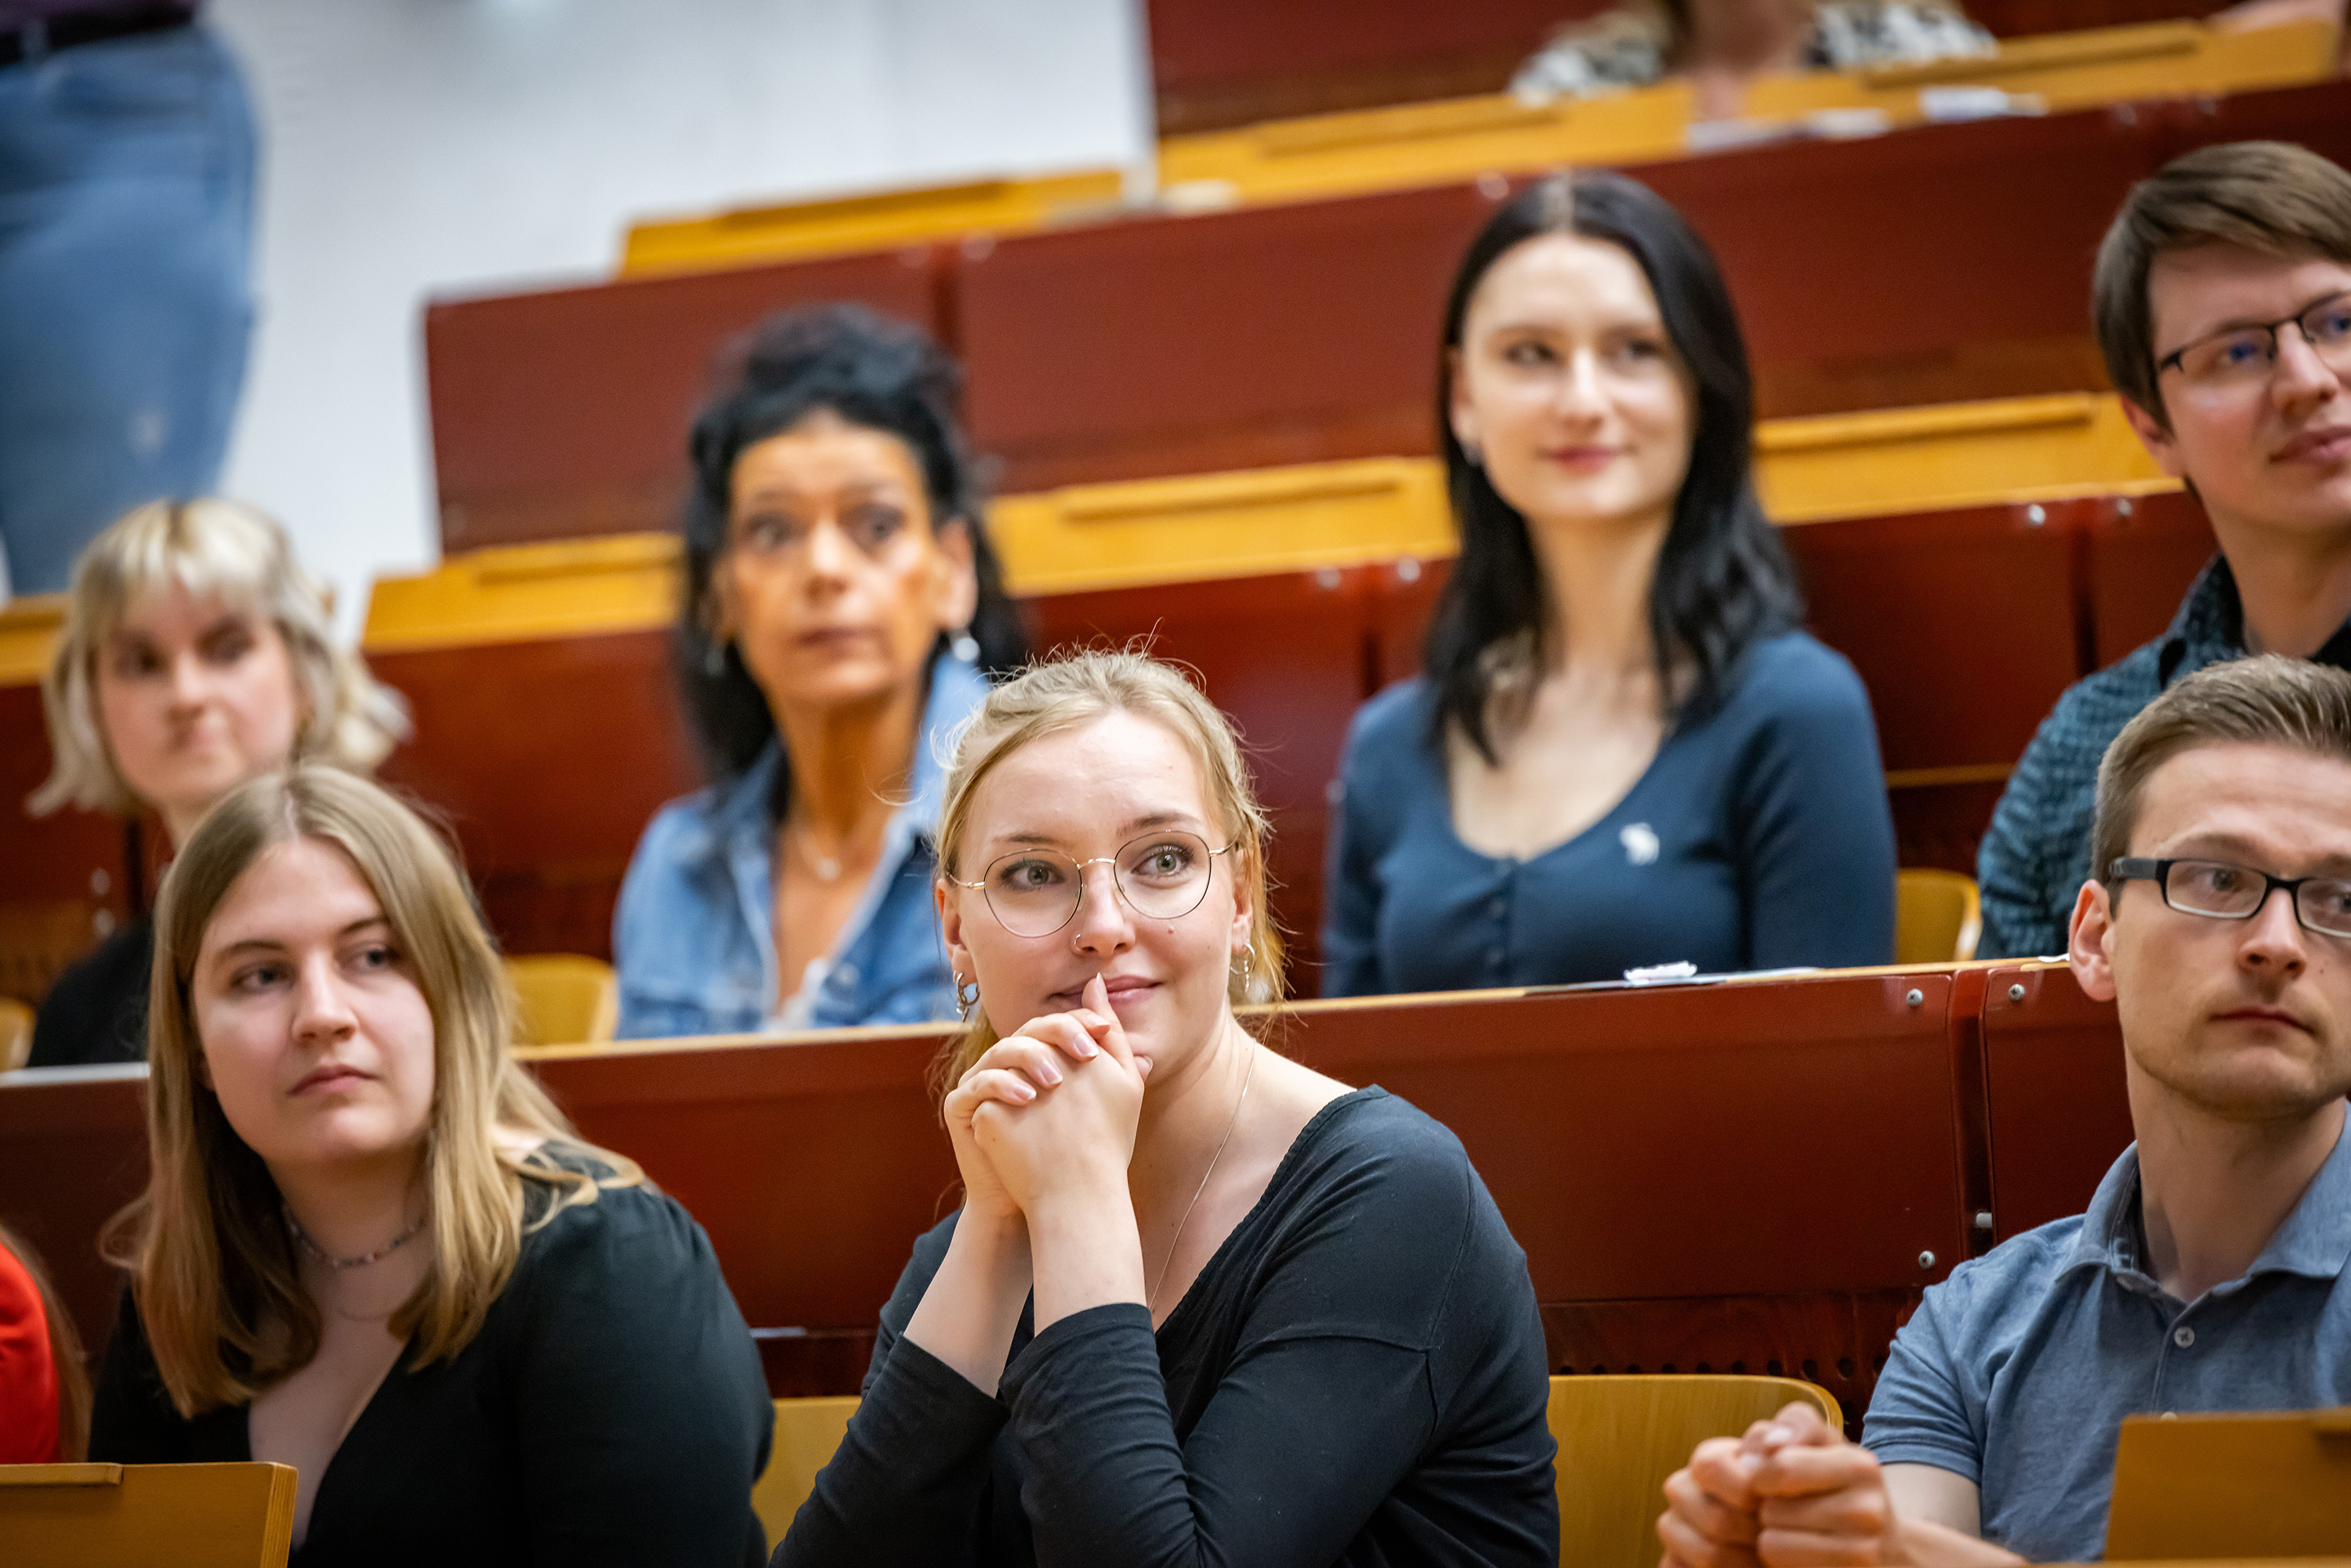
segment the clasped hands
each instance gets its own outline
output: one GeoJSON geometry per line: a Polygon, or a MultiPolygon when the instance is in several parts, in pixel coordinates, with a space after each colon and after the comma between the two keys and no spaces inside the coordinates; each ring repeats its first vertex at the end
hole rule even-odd
{"type": "Polygon", "coordinates": [[[1909,1563],[1882,1472],[1876,1458],[1828,1426],[1813,1405],[1791,1403],[1771,1420],[1756,1422],[1741,1438],[1710,1438],[1665,1483],[1668,1508],[1657,1523],[1666,1549],[1662,1568],[1794,1568],[1798,1565],[1909,1563]]]}
{"type": "Polygon", "coordinates": [[[1030,1019],[984,1053],[944,1099],[944,1114],[965,1186],[966,1211],[1001,1221],[1036,1214],[1039,1206],[1066,1193],[1098,1199],[1110,1193],[1123,1201],[1149,1063],[1134,1056],[1098,974],[1083,988],[1079,1008],[1030,1019]]]}

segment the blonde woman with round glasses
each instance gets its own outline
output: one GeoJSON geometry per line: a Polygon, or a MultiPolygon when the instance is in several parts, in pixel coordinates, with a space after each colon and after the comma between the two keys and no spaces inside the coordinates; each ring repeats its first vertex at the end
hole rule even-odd
{"type": "Polygon", "coordinates": [[[300,767],[241,786],[204,818],[166,877],[156,922],[148,1191],[110,1226],[106,1249],[131,1275],[95,1396],[91,1458],[128,1464],[272,1460],[297,1469],[293,1563],[756,1564],[766,1544],[749,1502],[774,1421],[756,1350],[700,1227],[623,1156],[584,1145],[510,1052],[515,1001],[452,856],[414,815],[376,785],[329,768],[300,767]]]}
{"type": "Polygon", "coordinates": [[[964,1181],[961,1211],[924,1237],[887,1307],[859,1412],[778,1552],[778,1564],[1236,1562],[1261,1564],[1553,1563],[1559,1548],[1542,1336],[1524,1260],[1458,1144],[1441,1125],[1377,1088],[1351,1089],[1263,1047],[1234,1015],[1236,1002],[1278,995],[1280,943],[1265,911],[1264,821],[1229,727],[1181,674],[1138,654],[1093,653],[1035,667],[990,695],[957,747],[942,807],[936,900],[969,1024],[944,1060],[944,1117],[964,1181]]]}
{"type": "MultiPolygon", "coordinates": [[[[152,812],[175,852],[212,804],[240,783],[300,756],[357,770],[371,769],[409,728],[400,696],[371,678],[360,658],[333,643],[326,594],[300,568],[284,531],[264,514],[227,499],[150,502],[120,517],[85,549],[76,566],[67,620],[42,685],[53,772],[27,803],[37,815],[68,807],[132,816],[152,812]]],[[[153,927],[143,918],[125,925],[57,978],[40,1010],[29,1064],[46,1067],[139,1059],[145,1054],[146,995],[153,927]]]]}

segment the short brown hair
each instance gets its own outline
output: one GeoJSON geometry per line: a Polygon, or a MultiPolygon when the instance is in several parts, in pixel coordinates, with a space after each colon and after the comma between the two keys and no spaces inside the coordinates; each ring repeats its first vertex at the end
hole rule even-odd
{"type": "Polygon", "coordinates": [[[2147,286],[2151,265],[2162,254],[2210,244],[2227,244],[2283,257],[2351,261],[2351,173],[2308,149],[2275,141],[2210,145],[2185,154],[2133,187],[2099,247],[2093,279],[2092,322],[2112,382],[2118,392],[2168,430],[2157,369],[2147,286]]]}
{"type": "Polygon", "coordinates": [[[2133,718],[2107,748],[2097,775],[2092,875],[2109,883],[2112,862],[2126,854],[2146,781],[2167,759],[2197,747],[2221,743],[2279,746],[2351,764],[2351,673],[2306,660],[2267,654],[2212,664],[2176,682],[2133,718]]]}

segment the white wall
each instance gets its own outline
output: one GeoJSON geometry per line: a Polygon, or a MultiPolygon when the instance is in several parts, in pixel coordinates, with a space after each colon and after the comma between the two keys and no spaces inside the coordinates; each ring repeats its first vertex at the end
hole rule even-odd
{"type": "Polygon", "coordinates": [[[240,54],[251,80],[264,138],[257,286],[262,317],[224,487],[285,519],[312,569],[336,582],[342,632],[355,637],[373,577],[431,565],[438,549],[421,362],[421,309],[427,296],[585,280],[610,274],[629,221],[796,196],[1009,172],[1140,163],[1150,156],[1148,72],[1140,0],[214,0],[206,12],[240,54]]]}

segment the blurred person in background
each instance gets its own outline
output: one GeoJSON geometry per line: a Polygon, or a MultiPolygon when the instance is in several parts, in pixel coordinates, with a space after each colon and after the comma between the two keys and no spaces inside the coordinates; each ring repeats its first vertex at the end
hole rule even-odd
{"type": "Polygon", "coordinates": [[[1381,692],[1354,717],[1343,758],[1322,944],[1326,997],[1607,981],[1634,969],[1688,962],[1703,972],[1885,964],[1893,958],[1896,848],[1868,695],[1847,661],[1806,633],[1794,572],[1750,483],[1751,379],[1734,308],[1709,252],[1669,204],[1622,175],[1593,173],[1542,181],[1500,207],[1465,255],[1446,314],[1438,373],[1440,438],[1461,548],[1432,616],[1420,676],[1381,692]]]}
{"type": "Polygon", "coordinates": [[[2102,243],[2093,280],[2092,322],[2125,414],[2159,467],[2183,482],[2209,519],[2220,551],[2190,587],[2167,632],[2067,689],[2014,768],[1978,851],[1983,927],[1976,956],[1990,958],[2062,953],[2078,893],[2096,870],[2090,849],[2099,759],[2127,722],[2176,682],[2202,667],[2252,653],[2278,653],[2351,668],[2351,173],[2304,148],[2278,142],[2233,142],[2196,149],[2135,186],[2102,243]]]}
{"type": "Polygon", "coordinates": [[[249,277],[256,139],[242,77],[222,42],[196,21],[197,0],[0,0],[0,595],[62,591],[77,555],[110,519],[152,497],[203,495],[215,486],[244,376],[253,310],[249,277]]]}
{"type": "Polygon", "coordinates": [[[1731,119],[1741,111],[1748,84],[1757,77],[1810,70],[1848,70],[1994,53],[1998,46],[1990,33],[1968,19],[1957,0],[1628,0],[1598,16],[1566,25],[1521,66],[1510,86],[1514,95],[1533,102],[1601,95],[1681,76],[1690,82],[1700,120],[1731,119]]]}
{"type": "Polygon", "coordinates": [[[622,1039],[929,1020],[955,1016],[954,988],[932,910],[933,843],[946,743],[987,695],[986,674],[1020,662],[1021,632],[982,527],[979,488],[956,423],[961,373],[921,329],[854,305],[828,305],[783,313],[751,336],[733,383],[701,413],[691,441],[696,478],[684,519],[687,583],[674,644],[683,692],[714,782],[708,789],[663,808],[637,846],[619,900],[614,932],[622,1039]]]}
{"type": "MultiPolygon", "coordinates": [[[[325,592],[298,566],[284,531],[270,518],[236,502],[206,498],[139,506],[99,535],[78,563],[64,626],[42,687],[53,772],[27,803],[37,816],[68,806],[127,815],[155,813],[175,852],[214,801],[248,779],[304,757],[361,771],[371,769],[409,729],[400,696],[373,680],[358,656],[333,643],[325,592]]],[[[152,925],[143,917],[122,927],[60,976],[41,1005],[28,1066],[58,1066],[143,1060],[152,925]]]]}
{"type": "MultiPolygon", "coordinates": [[[[1957,57],[1993,56],[2000,46],[1991,34],[1968,17],[1959,0],[1626,0],[1597,16],[1565,24],[1514,75],[1510,90],[1528,102],[1593,97],[1680,77],[1691,85],[1697,118],[1708,120],[1736,118],[1742,112],[1749,85],[1764,76],[1818,70],[1853,72],[1957,57]]],[[[2202,19],[2218,31],[2238,31],[2314,20],[2343,21],[2346,0],[2244,0],[2202,19]]]]}

